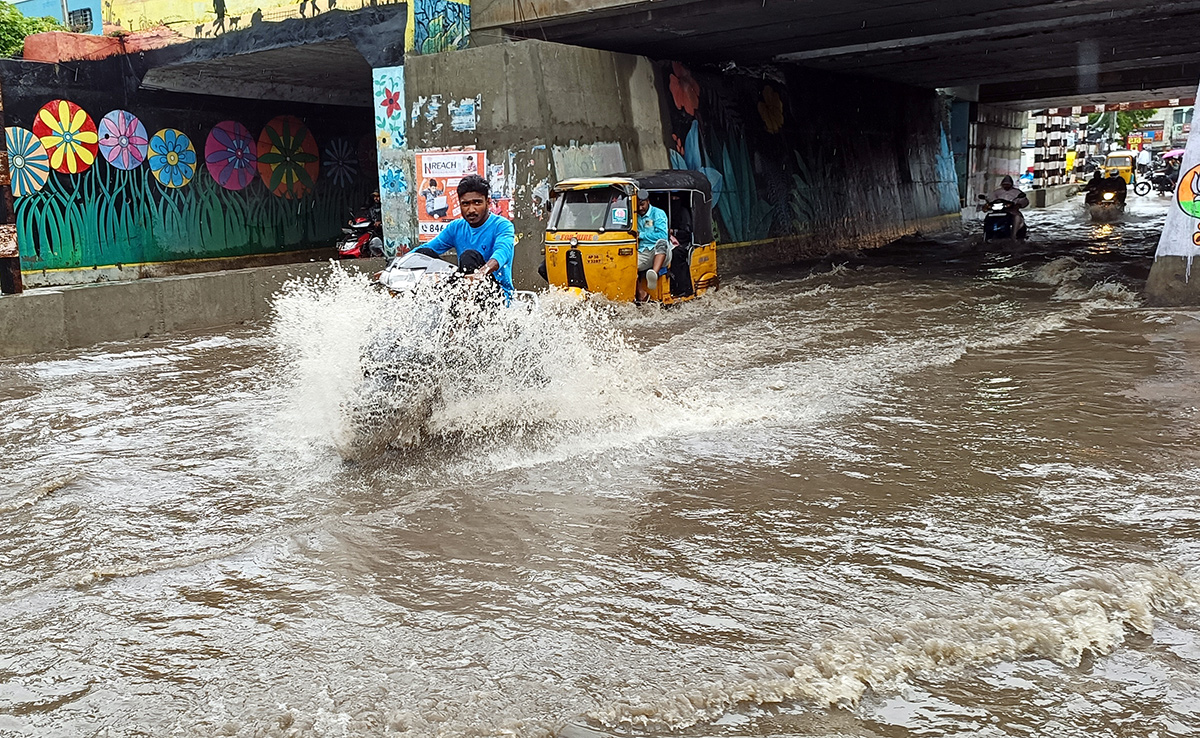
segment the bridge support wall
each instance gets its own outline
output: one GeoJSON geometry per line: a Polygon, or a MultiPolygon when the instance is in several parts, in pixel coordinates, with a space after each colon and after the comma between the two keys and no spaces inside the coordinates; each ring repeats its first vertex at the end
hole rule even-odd
{"type": "MultiPolygon", "coordinates": [[[[933,91],[821,73],[788,66],[740,70],[702,69],[579,47],[532,41],[489,45],[461,52],[410,58],[405,67],[406,93],[411,113],[407,145],[416,154],[462,148],[486,150],[489,176],[520,234],[515,269],[518,284],[536,286],[548,191],[554,181],[573,176],[670,167],[703,170],[713,182],[718,241],[737,250],[737,262],[748,268],[790,263],[838,250],[874,247],[918,231],[944,227],[959,216],[961,201],[949,135],[949,104],[933,91]]],[[[425,219],[422,174],[414,170],[412,208],[425,219]]]]}

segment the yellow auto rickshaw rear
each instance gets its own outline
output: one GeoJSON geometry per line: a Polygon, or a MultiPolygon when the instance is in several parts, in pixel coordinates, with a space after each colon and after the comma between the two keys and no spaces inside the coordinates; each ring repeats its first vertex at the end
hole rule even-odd
{"type": "Polygon", "coordinates": [[[1106,158],[1104,168],[1109,171],[1116,170],[1128,186],[1135,183],[1135,165],[1137,156],[1136,152],[1124,150],[1117,150],[1109,153],[1106,158]]]}

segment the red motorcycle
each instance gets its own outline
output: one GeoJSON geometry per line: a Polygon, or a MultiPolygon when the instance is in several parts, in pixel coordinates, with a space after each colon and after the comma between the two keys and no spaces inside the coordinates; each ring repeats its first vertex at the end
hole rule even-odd
{"type": "Polygon", "coordinates": [[[377,256],[383,256],[383,242],[378,229],[370,218],[364,215],[353,217],[347,227],[342,228],[344,236],[337,244],[338,256],[343,259],[358,258],[369,258],[377,256]]]}

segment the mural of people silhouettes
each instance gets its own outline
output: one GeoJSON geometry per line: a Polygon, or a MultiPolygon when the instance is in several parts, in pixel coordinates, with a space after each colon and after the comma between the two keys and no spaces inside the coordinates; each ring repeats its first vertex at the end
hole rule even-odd
{"type": "MultiPolygon", "coordinates": [[[[371,7],[393,6],[402,13],[406,0],[362,0],[340,3],[335,0],[203,0],[197,3],[174,0],[101,0],[106,23],[119,23],[125,30],[133,32],[144,30],[163,24],[195,37],[212,37],[266,23],[280,22],[295,18],[313,19],[335,9],[352,12],[371,7]]],[[[454,8],[465,7],[464,0],[418,0],[422,3],[450,3],[454,8]]]]}
{"type": "Polygon", "coordinates": [[[226,9],[225,0],[213,0],[213,8],[216,19],[213,26],[213,33],[214,35],[219,31],[223,33],[225,30],[225,21],[226,9]]]}

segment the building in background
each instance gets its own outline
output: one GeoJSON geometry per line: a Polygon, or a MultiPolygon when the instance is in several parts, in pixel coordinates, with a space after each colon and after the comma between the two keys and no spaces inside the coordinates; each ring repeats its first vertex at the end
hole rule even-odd
{"type": "Polygon", "coordinates": [[[28,17],[50,17],[60,20],[74,32],[100,35],[103,30],[103,24],[100,0],[16,0],[13,4],[19,12],[28,17]],[[67,9],[67,18],[62,17],[64,5],[67,9]]]}

